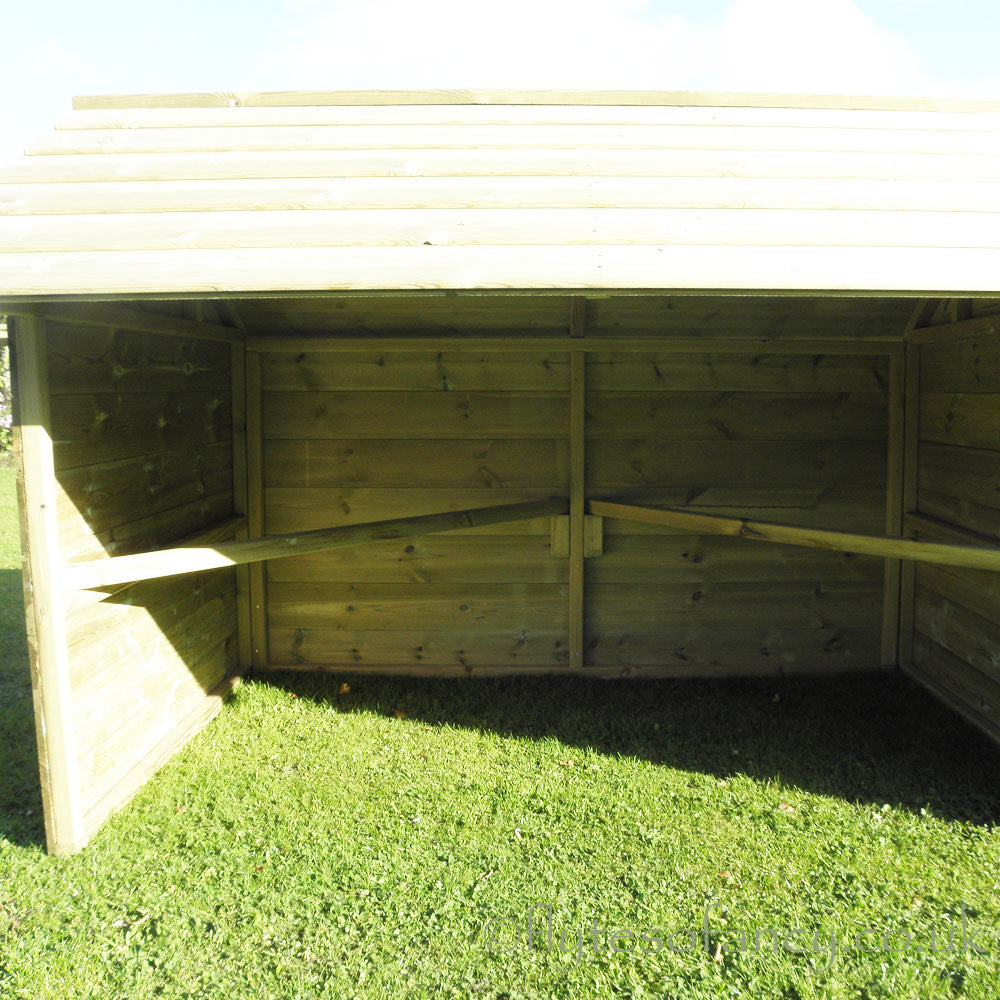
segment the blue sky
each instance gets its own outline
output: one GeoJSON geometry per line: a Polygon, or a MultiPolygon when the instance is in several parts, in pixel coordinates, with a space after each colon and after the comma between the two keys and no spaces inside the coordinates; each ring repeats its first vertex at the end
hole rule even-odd
{"type": "Polygon", "coordinates": [[[9,5],[1,21],[5,43],[0,72],[0,162],[6,162],[68,111],[74,94],[163,91],[378,87],[617,87],[931,94],[1000,97],[1000,69],[994,68],[1000,35],[1000,3],[977,0],[626,0],[506,0],[501,4],[454,0],[249,0],[223,5],[207,0],[176,0],[168,6],[121,0],[43,2],[9,5]]]}

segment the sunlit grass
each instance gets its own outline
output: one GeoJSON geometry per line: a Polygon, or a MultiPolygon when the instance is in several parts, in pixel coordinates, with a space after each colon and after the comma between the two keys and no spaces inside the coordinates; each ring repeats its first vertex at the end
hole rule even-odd
{"type": "Polygon", "coordinates": [[[459,682],[292,675],[244,684],[222,714],[106,825],[86,852],[63,860],[44,855],[19,593],[10,474],[0,469],[0,552],[3,770],[0,779],[0,996],[15,998],[269,997],[886,998],[997,997],[1000,978],[1000,835],[996,777],[1000,752],[899,677],[735,683],[603,682],[532,678],[459,682]],[[739,953],[740,935],[770,929],[758,950],[739,953]],[[526,939],[528,912],[534,913],[532,946],[526,939]]]}

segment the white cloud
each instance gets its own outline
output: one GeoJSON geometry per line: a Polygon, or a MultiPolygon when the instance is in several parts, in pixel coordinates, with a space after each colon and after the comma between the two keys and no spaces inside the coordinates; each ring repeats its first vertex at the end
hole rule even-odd
{"type": "Polygon", "coordinates": [[[294,0],[301,28],[280,44],[275,58],[293,85],[309,87],[586,87],[760,90],[874,93],[931,93],[951,90],[923,69],[919,55],[901,36],[881,26],[850,0],[733,0],[718,21],[695,21],[676,15],[658,15],[640,0],[612,3],[602,0],[510,0],[501,5],[471,3],[465,0],[370,0],[366,3],[294,0]]]}

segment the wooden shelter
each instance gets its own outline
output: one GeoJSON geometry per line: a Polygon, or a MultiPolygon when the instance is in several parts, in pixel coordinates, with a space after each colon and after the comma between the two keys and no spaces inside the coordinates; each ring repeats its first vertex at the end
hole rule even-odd
{"type": "Polygon", "coordinates": [[[445,674],[572,672],[585,676],[724,676],[903,669],[995,738],[1000,738],[1000,128],[998,103],[714,94],[434,91],[144,96],[76,99],[74,113],[0,175],[0,311],[10,314],[16,368],[25,584],[48,848],[72,852],[211,716],[244,671],[295,668],[445,674]]]}

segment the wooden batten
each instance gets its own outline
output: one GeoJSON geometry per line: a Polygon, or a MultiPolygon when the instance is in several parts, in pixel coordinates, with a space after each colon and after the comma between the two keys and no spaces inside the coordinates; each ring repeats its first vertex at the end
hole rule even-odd
{"type": "MultiPolygon", "coordinates": [[[[262,539],[265,530],[264,471],[262,390],[260,354],[249,350],[245,356],[245,384],[244,403],[246,414],[246,461],[248,540],[262,539]]],[[[266,569],[262,562],[252,561],[248,568],[251,661],[254,668],[268,663],[267,628],[267,588],[266,569]]]]}
{"type": "Polygon", "coordinates": [[[167,316],[111,304],[82,302],[62,303],[53,302],[35,303],[0,302],[4,311],[12,315],[32,315],[56,321],[160,334],[174,334],[191,338],[228,342],[237,342],[243,339],[239,331],[225,326],[174,316],[167,316]]]}
{"type": "MultiPolygon", "coordinates": [[[[570,443],[569,550],[570,566],[569,589],[570,666],[574,668],[583,667],[585,523],[585,391],[586,356],[582,351],[572,350],[570,354],[570,425],[569,429],[570,443]]],[[[571,340],[582,340],[586,333],[586,298],[574,297],[570,301],[569,331],[571,340]]]]}
{"type": "MultiPolygon", "coordinates": [[[[246,350],[243,343],[232,345],[231,358],[231,377],[233,441],[233,503],[234,513],[242,518],[242,523],[236,534],[238,541],[249,538],[249,522],[247,517],[249,505],[246,357],[246,350]]],[[[241,567],[236,570],[238,623],[238,658],[241,669],[246,671],[252,664],[252,602],[250,568],[241,567]]]]}
{"type": "MultiPolygon", "coordinates": [[[[905,402],[906,380],[905,356],[895,355],[890,357],[889,400],[889,414],[887,440],[886,535],[901,536],[903,528],[905,477],[905,402]]],[[[890,667],[898,664],[899,652],[901,562],[896,559],[887,559],[885,567],[883,602],[883,631],[881,661],[883,666],[890,667]]]]}

